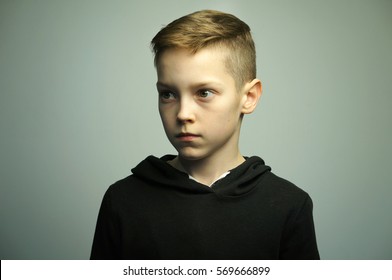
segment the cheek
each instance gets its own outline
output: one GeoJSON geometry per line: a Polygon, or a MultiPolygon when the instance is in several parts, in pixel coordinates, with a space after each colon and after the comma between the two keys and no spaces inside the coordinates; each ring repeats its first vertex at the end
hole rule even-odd
{"type": "Polygon", "coordinates": [[[166,114],[160,107],[159,110],[159,114],[162,122],[165,127],[165,124],[167,121],[166,122],[167,118],[166,114]]]}
{"type": "Polygon", "coordinates": [[[172,120],[173,118],[171,116],[170,111],[166,110],[164,110],[161,108],[159,108],[159,112],[162,123],[165,128],[165,129],[171,126],[172,122],[173,122],[172,120]]]}
{"type": "Polygon", "coordinates": [[[231,123],[235,123],[238,122],[241,116],[241,109],[238,103],[236,102],[234,102],[226,107],[226,108],[222,114],[221,118],[220,118],[223,123],[227,123],[227,124],[231,123]]]}
{"type": "Polygon", "coordinates": [[[235,110],[231,110],[233,111],[227,111],[218,113],[213,116],[210,117],[208,121],[208,127],[211,127],[211,129],[216,131],[218,134],[224,131],[231,130],[232,130],[233,127],[237,125],[238,121],[237,115],[237,111],[235,110]]]}

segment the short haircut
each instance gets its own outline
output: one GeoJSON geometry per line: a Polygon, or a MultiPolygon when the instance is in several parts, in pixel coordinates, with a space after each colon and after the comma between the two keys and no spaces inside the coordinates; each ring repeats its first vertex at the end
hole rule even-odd
{"type": "Polygon", "coordinates": [[[226,66],[228,71],[232,76],[236,83],[237,90],[241,89],[244,84],[256,78],[256,58],[255,45],[251,35],[251,31],[248,25],[233,15],[213,10],[202,10],[182,17],[172,22],[161,29],[151,41],[151,46],[155,56],[154,63],[157,68],[160,57],[165,50],[175,48],[183,48],[188,50],[194,54],[201,49],[208,47],[217,47],[222,49],[223,53],[227,52],[226,56],[226,66]]]}

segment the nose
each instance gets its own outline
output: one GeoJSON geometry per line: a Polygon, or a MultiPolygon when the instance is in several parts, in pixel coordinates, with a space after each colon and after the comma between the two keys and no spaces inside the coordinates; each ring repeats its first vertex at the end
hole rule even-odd
{"type": "Polygon", "coordinates": [[[194,105],[192,101],[187,98],[181,98],[180,102],[178,104],[177,120],[179,123],[194,122],[195,120],[194,109],[194,105]]]}

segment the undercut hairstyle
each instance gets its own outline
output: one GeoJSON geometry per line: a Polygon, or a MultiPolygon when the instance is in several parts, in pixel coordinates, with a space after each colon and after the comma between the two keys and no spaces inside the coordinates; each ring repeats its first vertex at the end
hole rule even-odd
{"type": "Polygon", "coordinates": [[[222,50],[222,54],[226,55],[225,63],[228,73],[231,74],[235,81],[238,91],[248,82],[256,78],[256,58],[255,45],[248,25],[233,15],[213,10],[202,10],[182,17],[172,22],[161,29],[151,41],[151,47],[155,56],[154,61],[155,67],[157,67],[161,56],[164,51],[168,49],[179,48],[187,49],[193,54],[204,48],[211,47],[216,47],[222,50]]]}

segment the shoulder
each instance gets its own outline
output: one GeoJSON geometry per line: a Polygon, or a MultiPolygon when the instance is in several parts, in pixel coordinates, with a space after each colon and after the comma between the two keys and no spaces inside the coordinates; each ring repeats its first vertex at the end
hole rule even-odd
{"type": "Polygon", "coordinates": [[[284,205],[289,208],[300,209],[304,207],[312,210],[312,201],[309,195],[306,191],[299,187],[295,184],[288,180],[278,176],[272,172],[269,172],[264,175],[262,180],[260,183],[260,190],[264,196],[269,198],[271,204],[283,206],[284,205]]]}
{"type": "Polygon", "coordinates": [[[282,192],[290,196],[306,196],[307,194],[304,190],[292,182],[286,179],[279,176],[272,172],[268,172],[265,177],[264,179],[264,183],[269,185],[272,191],[281,192],[282,192]]]}
{"type": "Polygon", "coordinates": [[[138,163],[135,167],[131,169],[131,174],[121,179],[110,185],[107,191],[107,194],[113,196],[120,196],[128,194],[134,194],[143,190],[151,186],[155,183],[154,179],[157,177],[161,178],[167,176],[167,172],[165,173],[164,167],[167,168],[165,165],[167,165],[163,159],[157,158],[153,156],[148,156],[147,158],[138,163]],[[159,173],[164,173],[163,175],[159,173]]]}
{"type": "Polygon", "coordinates": [[[108,187],[107,192],[106,190],[105,196],[106,198],[106,196],[113,200],[120,200],[126,197],[133,196],[137,195],[141,191],[146,188],[147,185],[141,180],[136,176],[133,174],[130,175],[117,181],[108,187]]]}

